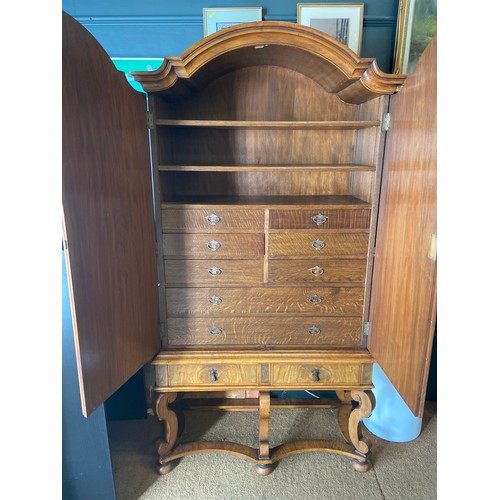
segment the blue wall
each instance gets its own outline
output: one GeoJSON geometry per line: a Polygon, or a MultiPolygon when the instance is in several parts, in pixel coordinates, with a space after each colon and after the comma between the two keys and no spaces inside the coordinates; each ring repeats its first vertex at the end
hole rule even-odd
{"type": "Polygon", "coordinates": [[[84,418],[82,414],[78,380],[70,301],[66,265],[63,251],[62,256],[62,435],[62,499],[67,500],[115,500],[115,492],[104,408],[102,404],[89,418],[84,418]]]}
{"type": "MultiPolygon", "coordinates": [[[[77,19],[94,35],[111,57],[150,58],[162,58],[166,56],[179,55],[203,37],[203,8],[214,7],[263,7],[263,20],[271,20],[296,22],[297,1],[284,0],[264,1],[240,0],[195,0],[188,2],[153,0],[146,2],[140,2],[129,0],[62,0],[63,10],[77,19]]],[[[364,22],[361,57],[375,57],[382,71],[391,72],[392,66],[398,6],[398,0],[369,0],[364,2],[364,22]]]]}

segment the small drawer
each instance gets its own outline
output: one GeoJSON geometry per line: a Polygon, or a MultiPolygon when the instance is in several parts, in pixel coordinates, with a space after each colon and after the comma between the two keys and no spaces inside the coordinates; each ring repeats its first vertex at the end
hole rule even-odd
{"type": "Polygon", "coordinates": [[[272,377],[273,385],[283,387],[302,387],[306,386],[311,387],[318,386],[355,385],[363,383],[363,365],[359,364],[342,363],[334,364],[320,364],[275,364],[272,368],[272,377]]]}
{"type": "Polygon", "coordinates": [[[204,234],[163,234],[163,243],[164,257],[169,258],[198,259],[217,259],[234,258],[255,259],[262,258],[264,254],[264,234],[204,234]]]}
{"type": "Polygon", "coordinates": [[[369,229],[370,225],[371,208],[338,209],[326,208],[319,210],[304,210],[300,209],[280,210],[270,210],[269,219],[269,225],[270,229],[369,229]]]}
{"type": "Polygon", "coordinates": [[[367,232],[357,233],[310,232],[306,233],[300,232],[294,233],[273,233],[269,234],[269,257],[274,258],[315,257],[313,258],[336,257],[341,258],[349,257],[358,259],[367,257],[368,243],[369,235],[367,232]]]}
{"type": "Polygon", "coordinates": [[[189,364],[167,365],[167,383],[169,387],[224,386],[255,386],[258,382],[256,364],[238,364],[215,363],[211,364],[189,364]]]}
{"type": "Polygon", "coordinates": [[[192,233],[202,233],[239,232],[263,232],[264,228],[264,210],[260,209],[230,209],[223,207],[224,208],[196,209],[186,209],[162,208],[162,228],[164,233],[179,233],[183,232],[192,233]]]}
{"type": "Polygon", "coordinates": [[[269,261],[268,274],[268,279],[270,283],[364,283],[366,272],[366,259],[360,260],[317,260],[313,259],[305,260],[294,260],[277,259],[269,261]]]}
{"type": "Polygon", "coordinates": [[[262,260],[164,260],[165,283],[168,285],[191,285],[218,286],[238,284],[244,285],[251,284],[249,285],[261,284],[263,280],[264,265],[262,260]]]}
{"type": "Polygon", "coordinates": [[[355,347],[361,345],[362,337],[362,317],[342,317],[336,318],[320,317],[287,316],[283,317],[256,318],[252,317],[222,317],[200,318],[168,318],[167,325],[168,344],[173,347],[186,346],[247,346],[251,345],[288,346],[317,345],[346,347],[347,346],[355,347]]]}
{"type": "Polygon", "coordinates": [[[361,316],[363,312],[364,292],[364,287],[330,287],[306,288],[298,287],[286,288],[282,287],[270,288],[170,288],[166,290],[167,313],[171,317],[208,317],[232,314],[241,315],[264,314],[305,314],[317,316],[323,315],[346,316],[361,316]]]}

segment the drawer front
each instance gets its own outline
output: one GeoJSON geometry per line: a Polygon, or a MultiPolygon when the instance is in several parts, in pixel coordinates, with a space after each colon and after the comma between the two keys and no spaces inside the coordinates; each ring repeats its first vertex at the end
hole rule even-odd
{"type": "Polygon", "coordinates": [[[364,283],[366,274],[366,260],[317,260],[313,259],[305,260],[286,260],[276,259],[269,262],[268,273],[268,281],[274,283],[364,283]]]}
{"type": "Polygon", "coordinates": [[[167,324],[168,340],[169,346],[248,345],[317,345],[340,346],[360,346],[362,338],[362,317],[316,318],[310,318],[298,316],[277,317],[263,318],[246,317],[198,318],[170,318],[167,324]]]}
{"type": "Polygon", "coordinates": [[[363,380],[363,365],[357,364],[342,363],[334,364],[276,364],[272,366],[272,375],[273,385],[278,386],[308,386],[314,388],[314,386],[347,385],[352,385],[361,384],[363,380]]]}
{"type": "Polygon", "coordinates": [[[212,364],[202,364],[198,365],[194,364],[167,365],[167,382],[170,387],[190,386],[234,386],[257,385],[258,381],[256,364],[237,364],[216,363],[212,364]]]}
{"type": "Polygon", "coordinates": [[[306,233],[299,232],[295,233],[273,233],[269,234],[269,258],[298,257],[313,257],[317,258],[332,257],[342,257],[363,258],[367,258],[368,243],[369,233],[342,233],[310,232],[306,233]]]}
{"type": "Polygon", "coordinates": [[[214,286],[238,284],[246,284],[255,285],[263,282],[264,265],[262,260],[164,260],[165,281],[167,285],[173,284],[178,285],[195,285],[214,286]]]}
{"type": "Polygon", "coordinates": [[[297,287],[291,288],[167,288],[166,292],[167,312],[170,317],[209,316],[232,314],[278,314],[282,313],[295,314],[348,316],[363,315],[364,288],[360,287],[302,288],[297,287]]]}
{"type": "Polygon", "coordinates": [[[264,210],[260,209],[240,210],[234,210],[225,208],[203,209],[174,209],[166,208],[162,209],[162,228],[164,233],[179,233],[183,232],[196,233],[243,232],[263,232],[264,228],[264,210]]]}
{"type": "Polygon", "coordinates": [[[269,225],[270,229],[368,229],[370,226],[370,216],[371,212],[370,208],[365,208],[361,209],[336,209],[304,210],[294,209],[286,210],[270,210],[269,219],[269,225]]]}
{"type": "Polygon", "coordinates": [[[264,254],[264,235],[260,234],[215,234],[163,234],[163,243],[164,257],[169,258],[198,259],[213,259],[236,258],[255,259],[262,258],[264,254]]]}

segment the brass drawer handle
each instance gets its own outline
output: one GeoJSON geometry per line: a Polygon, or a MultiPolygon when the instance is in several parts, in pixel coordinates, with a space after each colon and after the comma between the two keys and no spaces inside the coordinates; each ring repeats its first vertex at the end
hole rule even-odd
{"type": "Polygon", "coordinates": [[[318,225],[324,224],[328,219],[328,216],[321,214],[320,213],[312,217],[312,220],[318,225]]]}
{"type": "Polygon", "coordinates": [[[312,380],[315,382],[319,382],[320,380],[319,376],[320,370],[318,369],[313,369],[312,372],[312,380]]]}
{"type": "Polygon", "coordinates": [[[218,267],[211,267],[207,270],[210,275],[215,276],[219,275],[224,271],[220,268],[218,267]]]}
{"type": "Polygon", "coordinates": [[[209,373],[210,373],[210,381],[213,382],[217,382],[218,378],[218,375],[216,370],[212,368],[209,373]]]}
{"type": "Polygon", "coordinates": [[[322,330],[318,327],[316,326],[312,326],[308,328],[308,333],[311,335],[318,335],[321,331],[322,330]]]}
{"type": "Polygon", "coordinates": [[[208,298],[208,300],[209,302],[214,305],[218,305],[222,303],[222,298],[218,296],[212,296],[208,298]]]}
{"type": "Polygon", "coordinates": [[[211,214],[211,215],[203,217],[212,225],[216,225],[222,218],[222,217],[217,215],[214,213],[211,214]]]}
{"type": "Polygon", "coordinates": [[[322,297],[318,295],[314,295],[310,297],[308,299],[311,303],[315,305],[319,304],[323,301],[323,297],[322,297]]]}
{"type": "Polygon", "coordinates": [[[223,328],[217,327],[216,326],[214,327],[209,328],[209,332],[211,335],[218,336],[222,334],[223,330],[223,328]]]}
{"type": "Polygon", "coordinates": [[[308,269],[314,276],[318,276],[324,273],[324,268],[323,268],[319,266],[316,266],[308,269]]]}
{"type": "Polygon", "coordinates": [[[320,250],[326,246],[326,242],[324,240],[320,240],[318,239],[310,243],[316,250],[320,250]]]}
{"type": "Polygon", "coordinates": [[[215,251],[219,249],[221,247],[222,243],[218,241],[214,240],[212,240],[207,243],[207,246],[210,250],[215,251]]]}

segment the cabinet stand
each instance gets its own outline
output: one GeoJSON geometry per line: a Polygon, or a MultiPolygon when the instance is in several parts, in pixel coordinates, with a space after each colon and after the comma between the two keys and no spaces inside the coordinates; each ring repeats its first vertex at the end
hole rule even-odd
{"type": "Polygon", "coordinates": [[[168,474],[175,466],[176,460],[189,455],[200,453],[221,452],[247,459],[255,463],[258,474],[264,476],[270,474],[278,461],[289,456],[306,452],[330,452],[353,458],[352,467],[359,472],[367,472],[372,467],[368,460],[371,447],[370,441],[362,436],[361,427],[362,419],[369,417],[375,405],[375,399],[371,390],[337,390],[337,394],[340,402],[323,399],[313,400],[296,399],[284,400],[270,398],[270,391],[259,391],[259,399],[227,400],[229,399],[196,400],[182,399],[178,393],[159,393],[155,407],[157,416],[165,425],[164,435],[157,442],[156,449],[159,457],[157,465],[158,474],[168,474]],[[259,447],[255,448],[234,442],[222,441],[197,441],[175,445],[182,432],[183,411],[196,409],[231,410],[258,410],[259,420],[259,447]],[[337,418],[343,441],[331,440],[298,440],[282,444],[273,448],[269,448],[269,421],[271,408],[312,408],[338,408],[337,418]]]}

